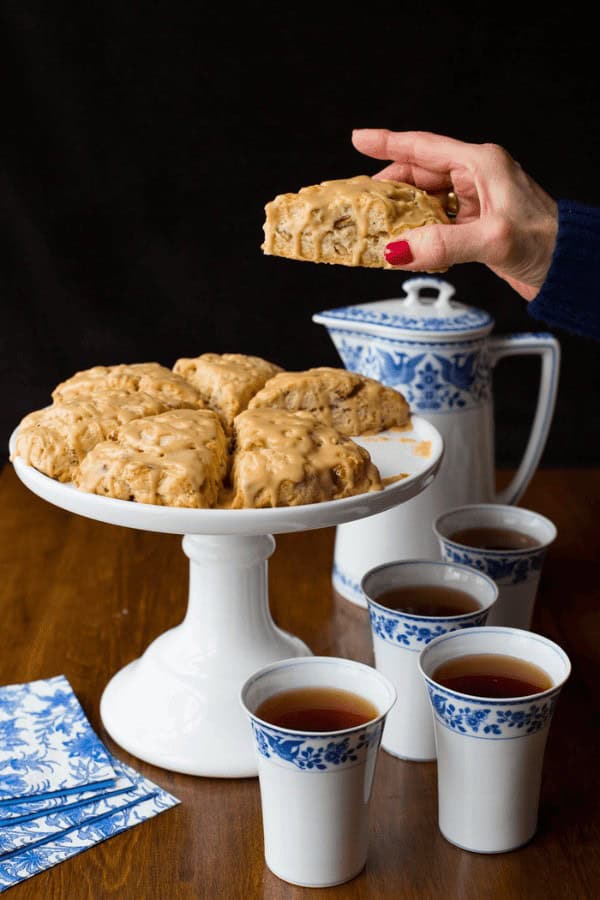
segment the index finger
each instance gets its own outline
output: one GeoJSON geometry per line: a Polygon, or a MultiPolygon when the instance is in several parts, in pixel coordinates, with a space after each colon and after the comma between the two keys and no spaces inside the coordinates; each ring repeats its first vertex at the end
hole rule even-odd
{"type": "Polygon", "coordinates": [[[393,132],[387,129],[358,129],[353,131],[352,138],[353,144],[360,152],[375,158],[407,163],[438,171],[449,172],[454,168],[472,163],[478,146],[448,137],[427,132],[408,131],[404,132],[393,132]]]}
{"type": "Polygon", "coordinates": [[[413,184],[418,188],[428,191],[439,191],[452,188],[452,182],[448,172],[437,172],[408,163],[392,162],[373,176],[376,180],[387,179],[394,181],[407,182],[413,184]]]}

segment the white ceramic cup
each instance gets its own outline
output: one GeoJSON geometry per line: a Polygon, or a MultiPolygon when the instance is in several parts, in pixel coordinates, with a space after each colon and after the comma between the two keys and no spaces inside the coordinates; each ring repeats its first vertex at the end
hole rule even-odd
{"type": "Polygon", "coordinates": [[[470,566],[490,576],[498,585],[499,597],[487,620],[487,624],[526,629],[530,628],[543,562],[549,547],[556,537],[556,528],[550,520],[535,512],[517,507],[492,503],[461,506],[447,511],[434,521],[434,531],[438,538],[443,560],[470,566]],[[492,550],[475,548],[455,542],[451,538],[458,530],[487,527],[515,530],[530,536],[538,543],[536,547],[514,550],[492,550]]]}
{"type": "Polygon", "coordinates": [[[561,689],[570,674],[569,658],[558,645],[544,637],[525,630],[485,626],[444,635],[431,642],[420,654],[419,666],[427,687],[433,711],[438,761],[438,814],[440,831],[447,840],[463,849],[483,853],[498,853],[514,849],[528,842],[536,831],[544,751],[552,715],[561,689]],[[449,690],[436,682],[432,676],[440,665],[450,659],[471,654],[505,654],[531,662],[544,670],[552,680],[552,687],[540,693],[519,698],[501,699],[479,698],[449,690]]]}
{"type": "Polygon", "coordinates": [[[370,570],[362,579],[361,586],[368,603],[376,668],[392,682],[397,692],[397,702],[387,715],[382,740],[382,748],[391,754],[408,760],[423,761],[435,759],[436,755],[433,721],[427,693],[417,665],[419,652],[434,638],[451,631],[484,624],[498,594],[497,588],[491,579],[464,566],[435,561],[415,560],[387,563],[370,570]],[[378,596],[391,588],[422,585],[453,587],[469,593],[480,606],[477,610],[450,617],[415,615],[388,608],[378,602],[378,596]]]}
{"type": "Polygon", "coordinates": [[[395,700],[395,690],[388,680],[371,667],[351,660],[332,657],[301,657],[273,663],[252,675],[242,687],[241,702],[250,718],[258,760],[266,864],[275,875],[289,883],[310,887],[325,887],[345,882],[356,876],[366,864],[368,845],[368,808],[384,719],[395,700]],[[327,687],[351,691],[371,702],[380,714],[361,726],[333,732],[302,732],[272,725],[258,718],[256,712],[262,702],[280,692],[305,687],[327,687]]]}

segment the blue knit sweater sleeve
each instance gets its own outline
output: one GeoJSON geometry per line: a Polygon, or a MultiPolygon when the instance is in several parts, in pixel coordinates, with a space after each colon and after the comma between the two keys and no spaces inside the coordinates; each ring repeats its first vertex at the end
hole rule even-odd
{"type": "Polygon", "coordinates": [[[548,324],[572,332],[600,339],[600,208],[584,206],[568,200],[560,200],[558,204],[558,230],[557,241],[548,275],[540,291],[534,300],[527,305],[531,316],[548,324]]]}

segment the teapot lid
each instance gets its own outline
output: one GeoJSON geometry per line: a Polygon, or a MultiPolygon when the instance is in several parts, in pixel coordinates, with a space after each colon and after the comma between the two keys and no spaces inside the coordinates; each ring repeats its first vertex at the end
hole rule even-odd
{"type": "Polygon", "coordinates": [[[489,333],[495,323],[493,317],[485,311],[451,300],[456,290],[450,283],[438,278],[428,277],[417,277],[404,282],[405,297],[365,303],[323,311],[313,316],[313,322],[344,329],[360,326],[361,330],[383,335],[387,331],[390,337],[399,336],[398,332],[407,332],[413,335],[425,332],[428,336],[439,335],[451,340],[467,337],[471,338],[489,333]],[[421,290],[437,290],[437,297],[421,297],[421,290]]]}

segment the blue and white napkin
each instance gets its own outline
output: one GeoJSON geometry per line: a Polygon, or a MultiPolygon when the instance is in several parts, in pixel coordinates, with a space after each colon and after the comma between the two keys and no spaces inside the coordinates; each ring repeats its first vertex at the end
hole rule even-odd
{"type": "Polygon", "coordinates": [[[60,676],[48,680],[0,688],[0,892],[179,803],[177,799],[110,755],[89,724],[66,678],[60,676]]]}
{"type": "Polygon", "coordinates": [[[0,808],[18,798],[38,800],[42,797],[61,795],[95,785],[98,789],[114,782],[115,774],[108,752],[91,727],[67,679],[62,675],[51,679],[0,688],[0,808]]]}

